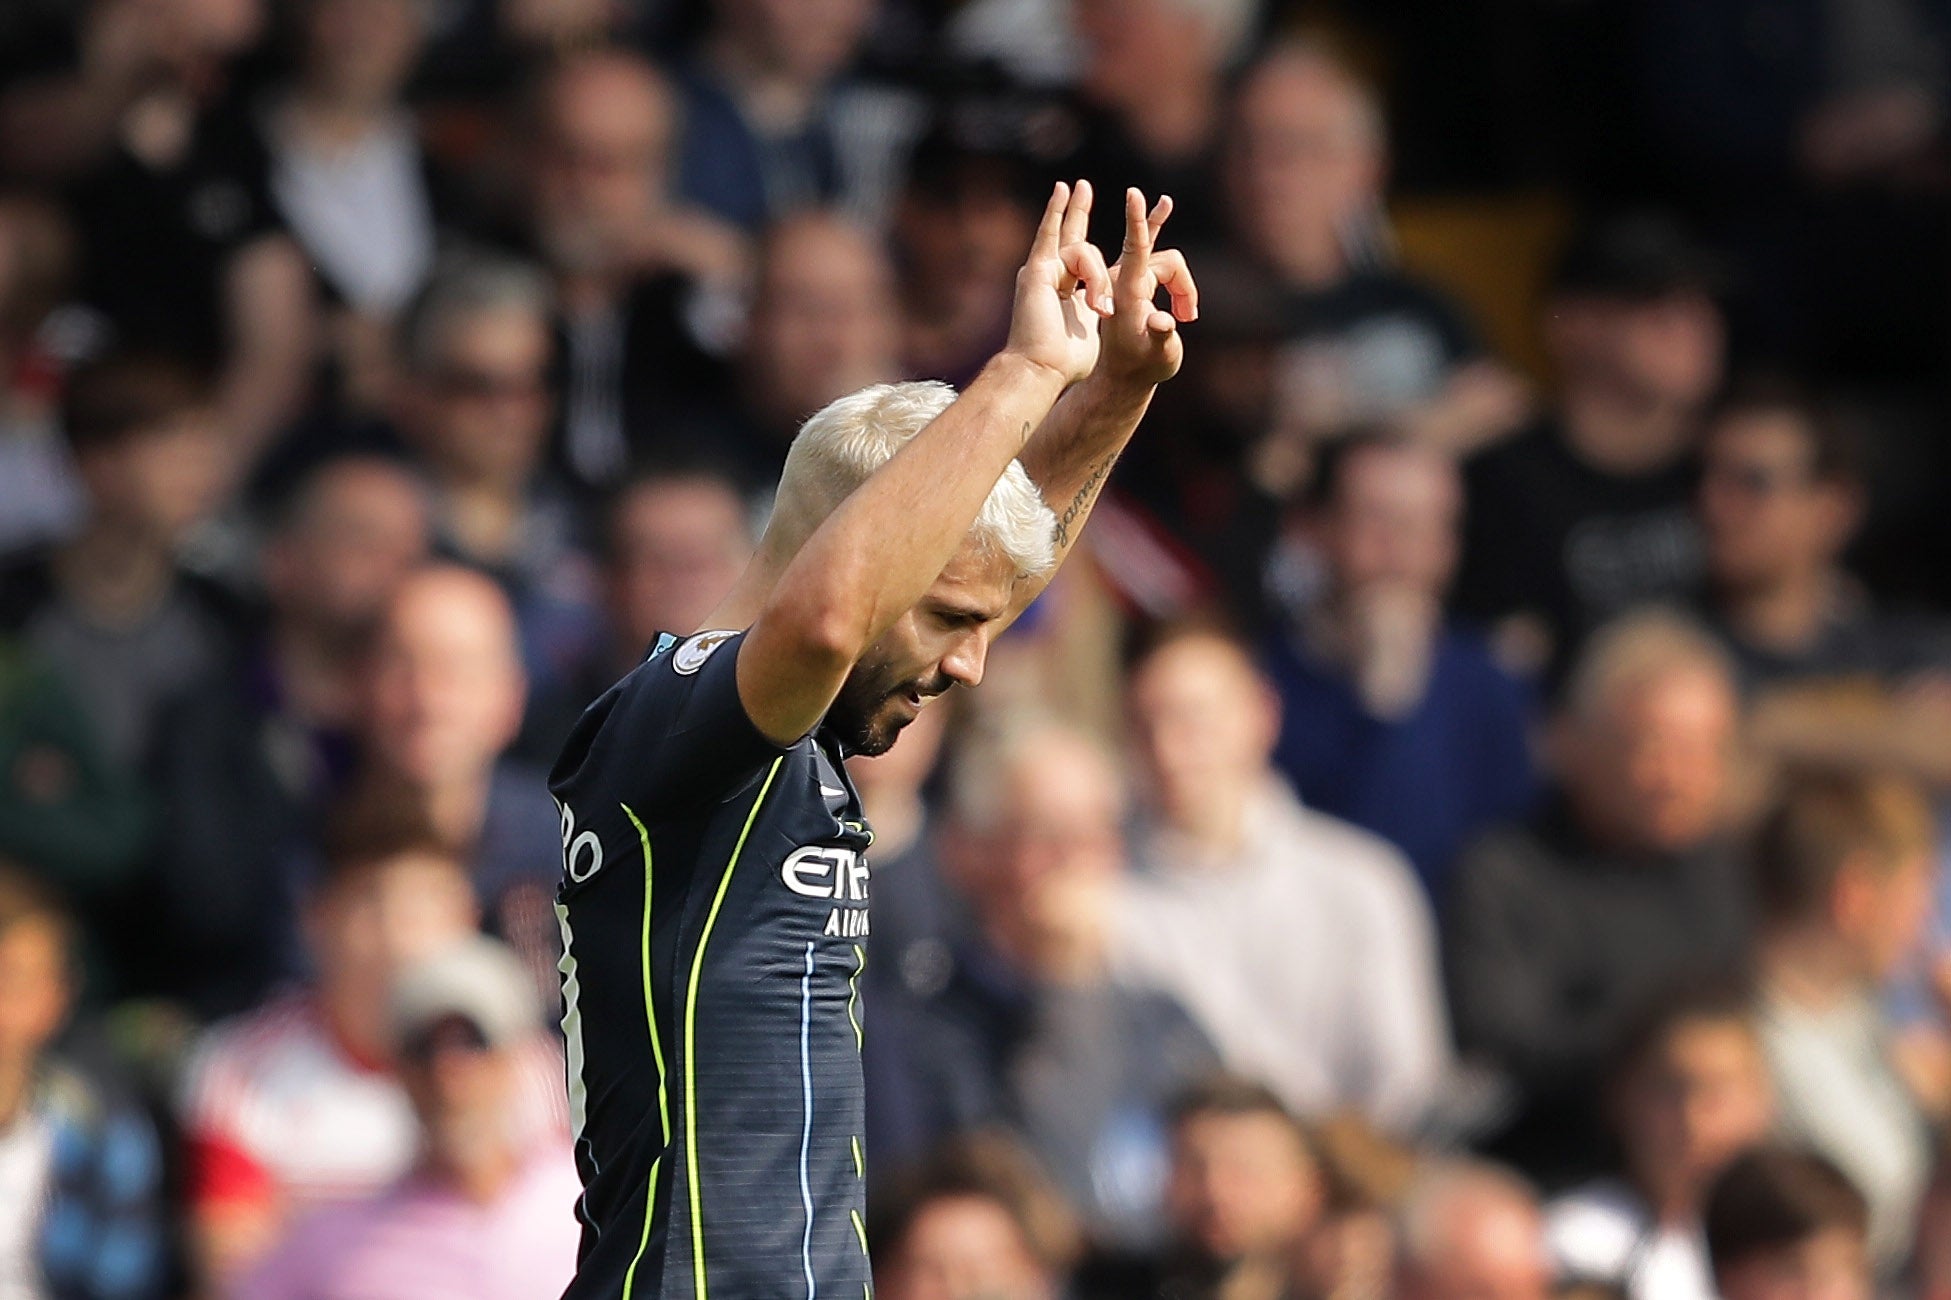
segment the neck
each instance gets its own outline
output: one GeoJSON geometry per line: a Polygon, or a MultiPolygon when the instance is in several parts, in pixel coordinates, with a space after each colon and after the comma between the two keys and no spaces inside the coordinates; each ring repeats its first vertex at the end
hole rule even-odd
{"type": "Polygon", "coordinates": [[[1563,429],[1568,442],[1585,461],[1604,471],[1629,475],[1649,472],[1664,467],[1684,449],[1693,426],[1693,408],[1654,399],[1636,400],[1624,394],[1592,386],[1568,388],[1562,398],[1563,429]]]}
{"type": "Polygon", "coordinates": [[[708,46],[708,59],[723,76],[726,89],[734,96],[747,120],[761,135],[786,136],[802,128],[814,109],[819,87],[817,82],[801,79],[788,69],[759,58],[732,37],[721,35],[708,46]]]}
{"type": "Polygon", "coordinates": [[[55,558],[56,580],[74,602],[94,620],[112,626],[135,624],[155,611],[170,590],[175,570],[168,549],[140,530],[96,520],[55,558]]]}
{"type": "Polygon", "coordinates": [[[423,1167],[434,1180],[456,1192],[465,1199],[479,1205],[491,1204],[500,1197],[519,1171],[520,1162],[505,1142],[478,1140],[469,1142],[465,1158],[452,1158],[442,1142],[429,1150],[424,1158],[423,1167]]]}
{"type": "Polygon", "coordinates": [[[1212,136],[1218,113],[1219,94],[1215,77],[1197,73],[1172,84],[1147,86],[1144,93],[1117,107],[1120,118],[1142,152],[1155,162],[1171,165],[1188,163],[1202,154],[1212,136]]]}
{"type": "Polygon", "coordinates": [[[1258,787],[1254,781],[1213,782],[1190,807],[1177,810],[1167,823],[1171,831],[1192,845],[1203,859],[1223,859],[1234,855],[1242,847],[1247,810],[1253,793],[1258,787]]]}
{"type": "Polygon", "coordinates": [[[330,1031],[338,1040],[342,1050],[348,1053],[360,1064],[369,1065],[386,1061],[388,1056],[384,1022],[384,998],[373,996],[373,990],[360,987],[329,985],[320,989],[319,1003],[330,1031]]]}
{"type": "Polygon", "coordinates": [[[421,786],[416,791],[429,822],[444,841],[454,845],[472,845],[479,839],[485,820],[491,773],[483,771],[454,776],[421,786]]]}
{"type": "Polygon", "coordinates": [[[1783,651],[1796,651],[1815,641],[1836,601],[1841,580],[1838,571],[1827,567],[1785,574],[1775,580],[1721,590],[1723,615],[1743,640],[1762,647],[1783,651]]]}
{"type": "Polygon", "coordinates": [[[441,489],[444,522],[461,551],[472,558],[492,564],[507,561],[517,549],[526,508],[526,495],[521,485],[495,481],[486,477],[463,481],[448,480],[441,489]]]}
{"type": "Polygon", "coordinates": [[[1759,945],[1759,966],[1765,987],[1776,996],[1802,1009],[1816,1011],[1828,1009],[1861,991],[1864,979],[1844,945],[1832,934],[1816,924],[1777,926],[1765,931],[1759,945]]]}
{"type": "Polygon", "coordinates": [[[384,123],[392,107],[389,101],[350,95],[314,83],[299,82],[286,104],[288,128],[305,144],[328,150],[356,145],[370,136],[384,123]]]}
{"type": "Polygon", "coordinates": [[[1282,277],[1294,288],[1313,290],[1331,287],[1343,279],[1348,270],[1345,252],[1339,234],[1331,229],[1291,232],[1279,247],[1264,254],[1282,277]]]}

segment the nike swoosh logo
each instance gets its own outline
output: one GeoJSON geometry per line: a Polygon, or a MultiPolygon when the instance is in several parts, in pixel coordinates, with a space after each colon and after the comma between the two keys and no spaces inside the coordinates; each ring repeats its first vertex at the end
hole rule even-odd
{"type": "Polygon", "coordinates": [[[843,790],[829,787],[822,783],[819,788],[824,796],[839,798],[845,798],[847,793],[843,790]]]}

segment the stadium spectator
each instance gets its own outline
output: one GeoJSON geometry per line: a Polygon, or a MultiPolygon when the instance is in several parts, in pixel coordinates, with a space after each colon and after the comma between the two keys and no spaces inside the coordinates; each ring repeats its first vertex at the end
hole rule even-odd
{"type": "Polygon", "coordinates": [[[1384,836],[1408,856],[1433,898],[1441,900],[1454,856],[1488,825],[1526,815],[1535,797],[1527,693],[1497,665],[1479,640],[1446,624],[1443,601],[1457,560],[1462,485],[1445,454],[1393,437],[1354,435],[1326,450],[1312,485],[1313,504],[1301,520],[1302,534],[1326,567],[1321,597],[1292,612],[1290,629],[1267,647],[1267,669],[1282,701],[1282,732],[1275,759],[1308,805],[1384,836]]]}
{"type": "Polygon", "coordinates": [[[351,784],[374,798],[395,800],[427,823],[467,863],[490,930],[509,943],[533,970],[540,989],[555,990],[560,940],[552,903],[561,868],[561,839],[542,770],[501,756],[520,730],[525,690],[511,609],[498,587],[477,572],[437,565],[410,576],[397,587],[380,627],[368,678],[364,720],[364,765],[351,784]]]}
{"type": "Polygon", "coordinates": [[[415,1300],[434,1295],[465,1295],[483,1300],[531,1300],[565,1286],[573,1274],[580,1228],[563,1208],[576,1200],[580,1186],[565,1139],[539,1142],[508,1119],[523,1103],[529,1059],[540,1038],[537,1007],[527,974],[507,950],[485,938],[473,937],[405,967],[388,999],[388,1042],[418,1130],[418,1155],[410,1172],[386,1190],[350,1205],[324,1210],[303,1222],[232,1292],[240,1300],[415,1300]]]}
{"type": "MultiPolygon", "coordinates": [[[[416,1138],[410,1099],[391,1066],[387,1002],[399,972],[473,934],[478,913],[462,864],[432,831],[392,816],[346,816],[335,825],[324,871],[305,904],[305,927],[316,979],[212,1030],[199,1045],[182,1090],[182,1122],[188,1148],[191,1248],[198,1273],[212,1285],[232,1283],[269,1251],[308,1210],[374,1193],[404,1173],[413,1159],[416,1138]]],[[[506,1121],[528,1135],[560,1134],[565,1128],[560,1055],[551,1044],[531,1052],[524,1067],[524,1091],[506,1110],[506,1121]]]]}
{"type": "Polygon", "coordinates": [[[1741,1155],[1715,1182],[1705,1206],[1706,1239],[1719,1295],[1725,1300],[1785,1300],[1789,1297],[1818,1297],[1822,1300],[1868,1300],[1875,1292],[1869,1242],[1869,1211],[1862,1195],[1829,1160],[1790,1148],[1766,1146],[1741,1155]]]}
{"type": "Polygon", "coordinates": [[[919,1157],[934,1134],[925,1103],[901,1083],[905,1057],[900,1023],[908,1007],[942,992],[955,968],[954,940],[969,930],[968,906],[947,880],[938,841],[945,830],[932,787],[952,709],[926,709],[903,731],[899,743],[882,756],[854,756],[846,763],[875,836],[872,864],[874,958],[863,969],[864,1070],[868,1081],[867,1146],[897,1169],[919,1157]]]}
{"type": "Polygon", "coordinates": [[[296,61],[288,81],[272,90],[255,107],[266,158],[268,192],[279,214],[316,273],[328,305],[328,338],[350,397],[370,407],[383,400],[392,368],[387,326],[413,297],[433,266],[436,238],[435,196],[415,117],[402,98],[425,38],[429,12],[414,0],[303,0],[294,7],[296,61]]]}
{"type": "MultiPolygon", "coordinates": [[[[1173,1109],[1171,1165],[1165,1190],[1170,1239],[1143,1294],[1162,1300],[1178,1296],[1272,1300],[1282,1294],[1294,1258],[1323,1213],[1324,1187],[1320,1163],[1304,1130],[1268,1089],[1239,1077],[1216,1077],[1193,1087],[1178,1099],[1173,1109]]],[[[1135,1287],[1117,1294],[1141,1294],[1135,1287]]]]}
{"type": "Polygon", "coordinates": [[[67,1060],[54,1046],[68,1017],[75,991],[70,923],[55,901],[10,868],[0,865],[0,1277],[15,1294],[75,1300],[153,1300],[167,1280],[164,1160],[155,1131],[143,1112],[67,1060]]]}
{"type": "Polygon", "coordinates": [[[1413,1128],[1433,1101],[1449,1064],[1447,1038],[1431,911],[1405,859],[1371,834],[1301,806],[1270,764],[1280,720],[1278,699],[1239,644],[1196,626],[1165,631],[1133,665],[1128,693],[1132,728],[1146,783],[1134,855],[1139,869],[1120,893],[1111,954],[1120,978],[1169,993],[1183,1003],[1212,1039],[1229,1069],[1266,1081],[1294,1112],[1306,1117],[1351,1107],[1397,1131],[1413,1128]]]}
{"type": "Polygon", "coordinates": [[[295,884],[283,869],[308,843],[320,811],[350,774],[364,707],[364,680],[371,638],[398,584],[427,557],[430,532],[426,496],[410,471],[395,461],[360,455],[323,462],[302,479],[274,517],[260,556],[267,617],[238,655],[179,696],[165,714],[147,776],[160,804],[157,851],[134,921],[119,938],[140,990],[181,1000],[202,1018],[241,1012],[296,968],[295,884]]]}
{"type": "Polygon", "coordinates": [[[59,433],[53,384],[60,361],[50,354],[46,332],[49,317],[61,304],[76,270],[72,232],[58,205],[33,196],[0,197],[0,557],[28,546],[50,543],[79,527],[85,508],[72,464],[59,433]]]}
{"type": "Polygon", "coordinates": [[[1631,1300],[1714,1300],[1716,1294],[1700,1218],[1709,1185],[1730,1160],[1766,1136],[1773,1114],[1772,1092],[1759,1038],[1752,995],[1740,985],[1717,981],[1690,984],[1657,999],[1625,1035],[1606,1083],[1606,1109],[1624,1159],[1620,1173],[1577,1188],[1547,1205],[1547,1238],[1560,1276],[1619,1288],[1631,1300]]]}
{"type": "Polygon", "coordinates": [[[761,246],[751,311],[737,363],[737,382],[724,404],[704,408],[699,418],[674,425],[680,437],[695,447],[701,443],[735,469],[748,492],[766,493],[778,480],[787,449],[803,420],[835,398],[874,383],[891,382],[905,377],[898,358],[900,313],[892,269],[885,253],[865,229],[832,212],[808,210],[780,220],[770,228],[761,246]]]}
{"type": "Polygon", "coordinates": [[[1130,991],[1110,981],[1107,918],[1110,890],[1125,868],[1119,826],[1124,801],[1117,768],[1091,740],[1054,722],[1018,718],[957,755],[947,828],[940,841],[946,878],[966,899],[970,923],[949,931],[943,971],[928,972],[917,993],[891,980],[882,981],[877,1027],[884,1047],[896,1043],[907,1094],[885,1089],[876,1104],[921,1117],[931,1137],[984,1124],[1007,1124],[1023,1134],[1097,1235],[1118,1242],[1142,1241],[1157,1220],[1158,1179],[1164,1164],[1164,1111],[1169,1098],[1214,1063],[1211,1048],[1180,1007],[1160,993],[1130,991]]]}
{"type": "Polygon", "coordinates": [[[81,995],[95,1000],[122,992],[129,959],[115,927],[140,874],[153,820],[150,793],[132,772],[107,760],[85,713],[58,672],[16,644],[0,638],[0,789],[0,858],[16,860],[39,885],[55,893],[73,917],[81,995]]]}
{"type": "Polygon", "coordinates": [[[1702,410],[1722,383],[1725,328],[1714,296],[1721,270],[1681,227],[1662,215],[1634,214],[1597,224],[1576,240],[1559,265],[1542,313],[1544,340],[1558,379],[1549,414],[1513,441],[1484,453],[1469,465],[1465,543],[1455,600],[1461,612],[1496,626],[1507,663],[1561,672],[1596,627],[1643,602],[1687,600],[1702,575],[1701,545],[1691,508],[1696,477],[1694,454],[1702,410]]]}
{"type": "Polygon", "coordinates": [[[1382,108],[1374,93],[1344,64],[1317,45],[1286,45],[1273,48],[1247,70],[1235,95],[1226,164],[1226,189],[1238,241],[1255,266],[1282,289],[1288,336],[1276,362],[1277,429],[1256,454],[1258,477],[1278,495],[1305,480],[1310,447],[1365,423],[1388,420],[1423,441],[1461,453],[1510,431],[1522,417],[1528,401],[1516,379],[1486,355],[1452,303],[1392,268],[1382,202],[1387,146],[1382,108]]]}
{"type": "Polygon", "coordinates": [[[525,127],[526,241],[555,278],[559,319],[560,462],[584,487],[609,484],[645,453],[646,443],[676,400],[715,392],[721,370],[700,351],[688,322],[697,304],[744,281],[750,256],[744,235],[678,201],[674,189],[673,137],[677,130],[676,93],[654,66],[634,54],[600,47],[566,56],[549,67],[532,88],[525,127]]]}
{"type": "Polygon", "coordinates": [[[893,149],[904,142],[895,100],[846,80],[875,12],[868,0],[711,0],[711,24],[683,78],[683,131],[677,154],[678,189],[688,200],[752,235],[801,208],[834,204],[863,219],[876,219],[891,189],[893,149]]]}
{"type": "Polygon", "coordinates": [[[1948,1099],[1913,1095],[1893,1056],[1881,989],[1914,947],[1929,913],[1936,882],[1935,830],[1929,806],[1914,790],[1891,778],[1812,774],[1791,778],[1756,836],[1754,859],[1762,923],[1758,957],[1762,983],[1762,1040],[1780,1102],[1779,1134],[1832,1159],[1867,1200],[1871,1211],[1869,1247],[1881,1273],[1894,1273],[1913,1240],[1918,1205],[1929,1177],[1932,1156],[1928,1116],[1942,1111],[1948,1099]]]}
{"type": "Polygon", "coordinates": [[[1066,1281],[1083,1245],[1080,1225],[1059,1192],[1045,1180],[1029,1151],[998,1135],[980,1134],[949,1143],[914,1170],[888,1202],[896,1207],[887,1221],[874,1225],[877,1291],[888,1300],[1057,1300],[1069,1294],[1066,1281]]]}
{"type": "Polygon", "coordinates": [[[396,405],[402,435],[428,473],[438,552],[493,574],[509,593],[521,625],[524,659],[532,678],[551,683],[568,672],[586,645],[593,619],[593,575],[581,551],[572,499],[544,466],[553,403],[550,391],[550,294],[543,275],[524,264],[487,255],[462,255],[441,266],[402,324],[404,386],[396,405]]]}
{"type": "Polygon", "coordinates": [[[1444,916],[1450,1003],[1461,1048],[1501,1069],[1515,1089],[1516,1110],[1498,1149],[1538,1177],[1566,1178],[1596,1172],[1598,1118],[1591,1104],[1597,1072],[1633,1010],[1669,982],[1740,959],[1749,931],[1749,892],[1728,837],[1739,708],[1727,659],[1712,638],[1670,615],[1656,612],[1627,617],[1595,637],[1574,670],[1551,744],[1558,792],[1545,810],[1527,822],[1492,831],[1465,853],[1457,868],[1444,916]]]}
{"type": "Polygon", "coordinates": [[[35,135],[41,142],[86,135],[66,164],[78,173],[67,197],[81,249],[80,293],[117,351],[180,350],[216,377],[215,410],[241,461],[257,456],[297,415],[312,394],[317,342],[316,286],[306,260],[277,215],[240,65],[263,34],[268,8],[261,0],[186,0],[166,5],[107,3],[86,7],[79,64],[102,66],[99,77],[83,76],[82,103],[56,108],[35,135]]]}
{"type": "Polygon", "coordinates": [[[236,464],[215,421],[210,388],[191,367],[162,356],[125,355],[102,360],[71,377],[61,421],[86,498],[87,519],[78,533],[46,551],[18,556],[0,575],[0,628],[19,636],[67,678],[111,760],[128,767],[144,760],[155,737],[158,714],[168,698],[227,660],[238,619],[234,600],[212,583],[186,571],[177,555],[188,533],[213,513],[232,481],[236,464]]]}
{"type": "Polygon", "coordinates": [[[1866,504],[1857,441],[1836,414],[1785,385],[1743,388],[1722,404],[1705,433],[1699,508],[1706,553],[1711,627],[1727,642],[1755,701],[1757,740],[1780,758],[1903,767],[1928,780],[1951,784],[1951,759],[1941,741],[1947,713],[1914,688],[1927,679],[1951,677],[1951,626],[1930,618],[1883,614],[1841,562],[1866,504]]]}
{"type": "Polygon", "coordinates": [[[1542,1300],[1553,1292],[1542,1217],[1535,1195],[1523,1181],[1497,1166],[1457,1162],[1437,1165],[1421,1174],[1409,1192],[1398,1219],[1399,1252],[1395,1295],[1400,1300],[1542,1300]]]}
{"type": "MultiPolygon", "coordinates": [[[[1225,113],[1225,80],[1256,34],[1262,6],[1258,0],[1084,0],[1069,7],[1082,57],[1077,84],[1082,142],[1063,165],[1064,173],[1088,177],[1107,194],[1134,185],[1147,194],[1173,195],[1175,237],[1189,247],[1208,247],[1225,234],[1219,216],[1219,145],[1225,113]]],[[[1119,234],[1107,209],[1094,232],[1105,248],[1116,246],[1119,234]]]]}

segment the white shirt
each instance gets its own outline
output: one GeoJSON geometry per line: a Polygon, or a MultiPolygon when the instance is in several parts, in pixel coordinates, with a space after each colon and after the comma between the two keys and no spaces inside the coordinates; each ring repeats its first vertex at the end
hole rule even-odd
{"type": "Polygon", "coordinates": [[[306,149],[277,127],[275,115],[268,139],[272,155],[270,186],[277,205],[299,241],[330,282],[356,310],[388,317],[403,308],[425,279],[434,254],[434,226],[422,171],[420,150],[409,119],[398,116],[358,143],[326,154],[306,149]]]}
{"type": "Polygon", "coordinates": [[[1548,1248],[1561,1277],[1623,1286],[1631,1300],[1717,1300],[1701,1225],[1656,1226],[1644,1201],[1627,1185],[1608,1179],[1585,1185],[1551,1202],[1546,1209],[1548,1248]]]}
{"type": "Polygon", "coordinates": [[[1115,976],[1136,986],[1162,989],[1177,998],[1212,1040],[1229,1069],[1262,1080],[1301,1116],[1349,1107],[1396,1131],[1412,1127],[1425,1113],[1449,1066],[1448,1038],[1430,909],[1406,859],[1388,843],[1344,822],[1303,808],[1284,783],[1271,776],[1249,804],[1238,852],[1208,861],[1172,832],[1153,827],[1140,835],[1136,850],[1142,870],[1127,880],[1115,911],[1111,960],[1115,976]]]}
{"type": "Polygon", "coordinates": [[[39,1264],[39,1230],[46,1199],[52,1158],[52,1129],[31,1106],[10,1125],[0,1129],[0,1300],[45,1300],[39,1264]]]}

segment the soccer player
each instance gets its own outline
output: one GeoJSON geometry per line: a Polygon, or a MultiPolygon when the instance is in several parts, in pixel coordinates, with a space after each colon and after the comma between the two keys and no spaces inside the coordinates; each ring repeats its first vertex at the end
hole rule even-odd
{"type": "Polygon", "coordinates": [[[1087,239],[1091,188],[1056,185],[1018,278],[1008,342],[960,396],[928,382],[876,386],[837,400],[808,420],[787,455],[773,517],[754,560],[701,632],[661,636],[649,658],[590,707],[570,737],[550,781],[559,805],[566,870],[558,904],[567,1045],[585,1228],[579,1271],[565,1299],[867,1297],[859,989],[867,932],[869,831],[841,759],[885,751],[931,696],[980,681],[987,647],[1043,587],[1072,546],[1157,384],[1176,372],[1183,352],[1176,324],[1196,317],[1196,291],[1182,257],[1153,247],[1171,205],[1127,191],[1124,252],[1111,269],[1087,239]]]}

